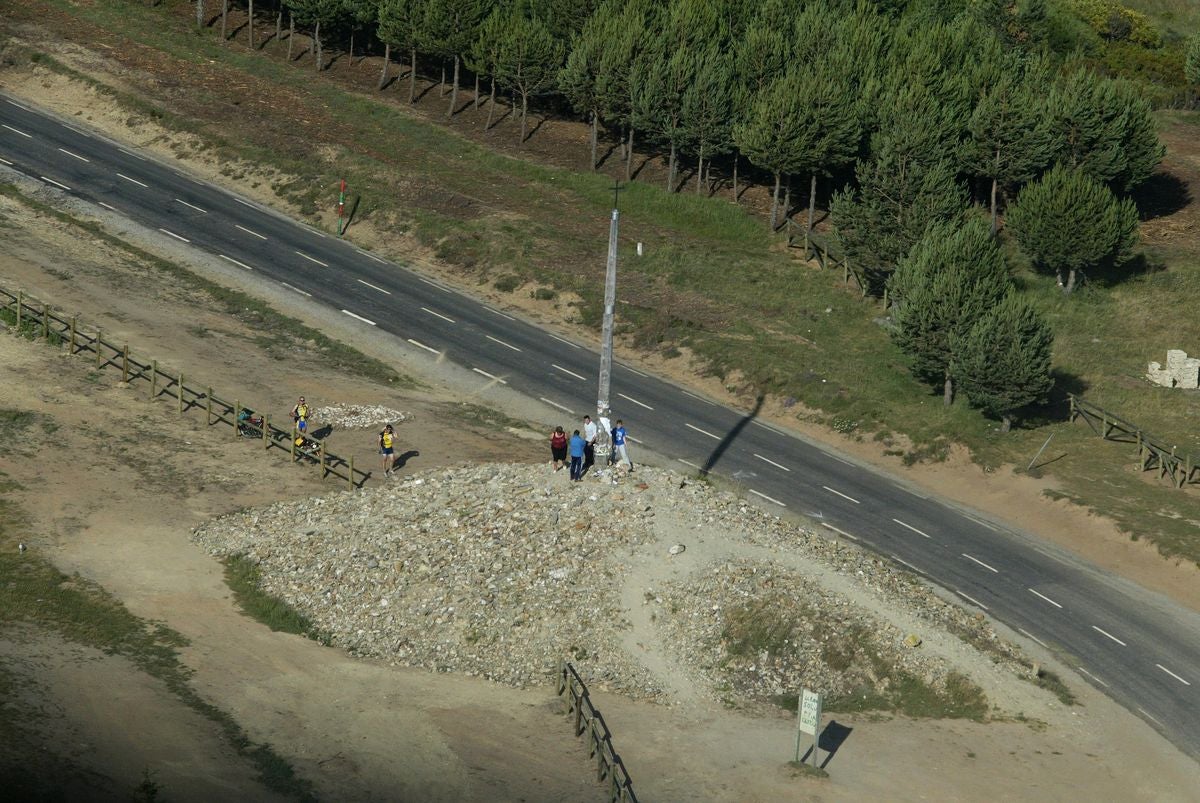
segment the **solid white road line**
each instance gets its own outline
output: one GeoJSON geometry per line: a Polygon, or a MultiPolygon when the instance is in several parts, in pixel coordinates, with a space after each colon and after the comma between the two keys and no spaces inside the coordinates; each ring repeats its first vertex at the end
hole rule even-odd
{"type": "Polygon", "coordinates": [[[620,365],[623,369],[642,377],[647,377],[648,375],[639,371],[624,365],[620,365]]]}
{"type": "Polygon", "coordinates": [[[410,338],[406,340],[412,344],[420,348],[440,356],[441,352],[433,348],[410,338]]]}
{"type": "Polygon", "coordinates": [[[159,228],[159,232],[160,231],[174,238],[186,243],[190,243],[190,240],[163,228],[159,228]]]}
{"type": "Polygon", "coordinates": [[[1100,628],[1093,625],[1092,629],[1113,641],[1122,646],[1127,646],[1125,642],[1121,640],[1109,633],[1100,628]]]}
{"type": "Polygon", "coordinates": [[[254,270],[250,266],[243,263],[233,258],[223,254],[219,254],[219,257],[229,262],[247,270],[254,270]]]}
{"type": "Polygon", "coordinates": [[[233,200],[238,203],[251,208],[257,208],[251,203],[237,197],[233,197],[233,200]]]}
{"type": "Polygon", "coordinates": [[[32,110],[21,104],[10,99],[5,98],[6,102],[10,104],[28,112],[32,112],[32,110]]]}
{"type": "Polygon", "coordinates": [[[893,519],[894,522],[928,539],[930,536],[922,531],[898,519],[894,518],[893,519]]]}
{"type": "Polygon", "coordinates": [[[345,314],[353,318],[372,326],[376,326],[375,322],[371,320],[366,318],[344,309],[340,310],[345,314]]]}
{"type": "Polygon", "coordinates": [[[1109,684],[1102,680],[1098,677],[1090,672],[1082,666],[1078,666],[1077,669],[1082,673],[1086,675],[1098,683],[1108,689],[1109,684]]]}
{"type": "Polygon", "coordinates": [[[571,347],[577,349],[582,348],[577,344],[573,343],[560,337],[547,333],[551,338],[571,347]]]}
{"type": "Polygon", "coordinates": [[[44,176],[39,177],[44,181],[57,186],[67,191],[71,191],[71,188],[59,182],[44,176]]]}
{"type": "Polygon", "coordinates": [[[1032,634],[1022,628],[1018,628],[1019,633],[1020,632],[1044,648],[1049,649],[1047,644],[1032,634]]]}
{"type": "Polygon", "coordinates": [[[148,185],[136,179],[130,177],[118,172],[116,175],[121,178],[129,182],[140,186],[143,188],[148,188],[148,185]]]}
{"type": "Polygon", "coordinates": [[[999,573],[997,569],[966,553],[961,553],[962,556],[988,570],[994,573],[999,573]]]}
{"type": "Polygon", "coordinates": [[[559,409],[565,412],[570,415],[575,415],[574,411],[562,405],[552,401],[544,397],[539,397],[540,400],[549,405],[559,409]]]}
{"type": "Polygon", "coordinates": [[[455,320],[446,316],[436,312],[426,307],[421,307],[422,310],[429,314],[444,320],[454,325],[457,322],[455,320]]]}
{"type": "Polygon", "coordinates": [[[962,592],[956,589],[955,588],[955,593],[967,600],[978,607],[986,611],[990,609],[989,608],[973,598],[962,592]]]}
{"type": "Polygon", "coordinates": [[[0,157],[0,163],[2,163],[9,166],[13,166],[13,163],[4,158],[0,157]]]}
{"type": "Polygon", "coordinates": [[[1185,685],[1190,686],[1191,683],[1165,667],[1160,664],[1156,664],[1157,667],[1164,672],[1185,685]]]}
{"type": "Polygon", "coordinates": [[[822,522],[822,526],[838,534],[856,541],[860,540],[859,538],[828,523],[822,522]]]}
{"type": "Polygon", "coordinates": [[[791,469],[776,462],[759,454],[754,453],[753,457],[754,456],[759,459],[784,471],[789,472],[791,471],[791,469]]]}
{"type": "Polygon", "coordinates": [[[929,496],[926,496],[914,490],[908,488],[902,485],[897,484],[898,485],[893,486],[904,492],[914,496],[920,499],[927,500],[929,496]]]}
{"type": "Polygon", "coordinates": [[[358,249],[354,249],[360,254],[381,264],[387,264],[386,261],[362,249],[358,249]]]}
{"type": "Polygon", "coordinates": [[[779,506],[784,507],[788,507],[785,503],[757,491],[753,489],[748,489],[751,493],[756,495],[762,498],[779,506]]]}
{"type": "Polygon", "coordinates": [[[633,443],[640,444],[644,443],[641,440],[629,435],[626,435],[626,439],[633,443]]]}
{"type": "Polygon", "coordinates": [[[379,292],[388,295],[392,295],[392,292],[360,279],[357,279],[358,282],[379,292]]]}
{"type": "Polygon", "coordinates": [[[145,158],[137,154],[122,148],[118,148],[119,151],[125,154],[141,161],[145,161],[145,158]]]}
{"type": "Polygon", "coordinates": [[[249,234],[262,240],[267,240],[267,237],[247,228],[242,226],[239,224],[235,224],[235,228],[249,234]]]}
{"type": "Polygon", "coordinates": [[[282,285],[298,293],[307,297],[312,297],[311,294],[292,285],[286,282],[281,282],[282,285]]]}
{"type": "Polygon", "coordinates": [[[20,130],[6,124],[0,124],[0,126],[24,137],[32,139],[32,135],[20,130]]]}
{"type": "Polygon", "coordinates": [[[322,238],[326,238],[328,236],[323,233],[314,229],[308,228],[308,231],[322,238]]]}
{"type": "Polygon", "coordinates": [[[912,564],[906,561],[898,556],[894,554],[889,554],[893,559],[916,572],[924,574],[924,572],[912,564]]]}
{"type": "Polygon", "coordinates": [[[698,470],[703,470],[702,467],[692,462],[679,458],[678,461],[682,463],[698,470]]]}
{"type": "Polygon", "coordinates": [[[175,201],[181,204],[201,213],[207,214],[207,210],[203,209],[199,207],[182,200],[183,199],[176,198],[175,201]]]}
{"type": "Polygon", "coordinates": [[[421,281],[444,292],[451,292],[447,288],[441,285],[423,277],[418,277],[420,281],[421,281]]]}
{"type": "Polygon", "coordinates": [[[490,335],[485,335],[486,339],[490,340],[507,348],[517,352],[521,352],[521,349],[496,338],[490,335]]]}
{"type": "Polygon", "coordinates": [[[685,395],[702,402],[710,405],[711,406],[716,406],[713,402],[696,395],[685,390],[680,391],[685,395]]]}
{"type": "Polygon", "coordinates": [[[99,201],[98,204],[104,207],[113,211],[117,211],[114,207],[102,201],[99,201]]]}
{"type": "Polygon", "coordinates": [[[472,368],[473,371],[482,375],[496,382],[503,384],[507,384],[507,381],[487,372],[482,370],[478,368],[472,368]]]}
{"type": "Polygon", "coordinates": [[[644,408],[648,410],[653,410],[654,408],[642,402],[622,393],[617,392],[617,395],[624,399],[628,401],[644,408]]]}
{"type": "Polygon", "coordinates": [[[859,500],[858,500],[832,488],[827,486],[822,486],[822,488],[828,491],[846,499],[850,501],[855,504],[860,504],[859,500]]]}
{"type": "Polygon", "coordinates": [[[577,379],[581,380],[586,381],[585,377],[565,368],[560,366],[556,364],[552,364],[552,368],[556,369],[577,379]]]}
{"type": "MultiPolygon", "coordinates": [[[[314,263],[322,266],[328,268],[329,266],[328,264],[297,250],[296,249],[295,253],[300,256],[314,263]]],[[[238,228],[242,228],[239,225],[238,228]]]]}
{"type": "Polygon", "coordinates": [[[485,305],[485,309],[499,316],[511,321],[516,320],[512,317],[491,307],[485,305]]]}
{"type": "Polygon", "coordinates": [[[718,440],[720,440],[720,437],[714,434],[707,431],[694,426],[689,423],[685,423],[685,426],[708,437],[718,440]]]}
{"type": "Polygon", "coordinates": [[[982,520],[974,516],[964,513],[963,516],[980,525],[994,532],[998,532],[998,528],[985,521],[982,520]]]}
{"type": "Polygon", "coordinates": [[[1027,589],[1035,595],[1047,602],[1053,605],[1057,608],[1062,609],[1063,606],[1050,598],[1032,588],[1027,589]]]}
{"type": "Polygon", "coordinates": [[[1161,727],[1164,727],[1162,722],[1150,714],[1142,708],[1138,706],[1137,710],[1149,719],[1161,727]]]}
{"type": "Polygon", "coordinates": [[[86,163],[90,163],[90,160],[82,156],[60,147],[57,150],[69,156],[86,163]]]}

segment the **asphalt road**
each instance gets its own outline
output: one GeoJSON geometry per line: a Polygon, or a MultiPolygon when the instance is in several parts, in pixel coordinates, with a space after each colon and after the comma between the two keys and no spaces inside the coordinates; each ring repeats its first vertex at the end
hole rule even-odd
{"type": "MultiPolygon", "coordinates": [[[[848,461],[835,453],[629,367],[617,365],[612,380],[614,415],[623,418],[633,438],[631,457],[643,446],[688,466],[732,478],[769,508],[812,516],[833,537],[846,538],[899,562],[1052,650],[1085,679],[1148,722],[1194,758],[1200,757],[1200,616],[1018,531],[965,509],[916,492],[892,476],[848,461]]],[[[373,327],[395,334],[433,360],[442,355],[480,374],[481,382],[500,382],[562,410],[568,426],[594,410],[599,357],[593,350],[558,337],[332,236],[292,221],[178,170],[0,94],[0,164],[34,177],[61,192],[91,201],[351,316],[365,329],[373,327]]]]}

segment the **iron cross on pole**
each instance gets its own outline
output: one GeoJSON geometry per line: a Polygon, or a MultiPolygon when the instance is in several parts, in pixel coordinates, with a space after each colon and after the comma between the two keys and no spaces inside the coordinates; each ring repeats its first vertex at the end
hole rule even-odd
{"type": "Polygon", "coordinates": [[[611,452],[611,412],[609,402],[612,359],[613,331],[616,283],[618,227],[619,218],[618,203],[619,192],[623,189],[618,180],[613,181],[613,207],[611,215],[605,282],[605,292],[600,369],[597,408],[598,429],[594,452],[598,460],[603,458],[605,465],[611,452]]]}

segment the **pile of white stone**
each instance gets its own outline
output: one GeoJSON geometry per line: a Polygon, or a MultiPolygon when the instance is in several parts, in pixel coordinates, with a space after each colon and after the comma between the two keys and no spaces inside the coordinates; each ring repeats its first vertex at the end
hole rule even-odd
{"type": "Polygon", "coordinates": [[[387,424],[396,425],[413,420],[413,414],[392,409],[384,406],[374,405],[333,404],[316,408],[313,412],[312,420],[322,425],[329,424],[335,429],[380,429],[387,424]]]}

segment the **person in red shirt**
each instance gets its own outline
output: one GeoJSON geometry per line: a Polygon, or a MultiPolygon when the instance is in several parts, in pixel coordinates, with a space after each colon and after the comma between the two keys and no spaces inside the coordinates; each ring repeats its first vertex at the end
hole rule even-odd
{"type": "Polygon", "coordinates": [[[567,455],[568,440],[562,427],[558,425],[551,434],[550,441],[553,465],[555,471],[561,470],[566,461],[567,455]]]}

